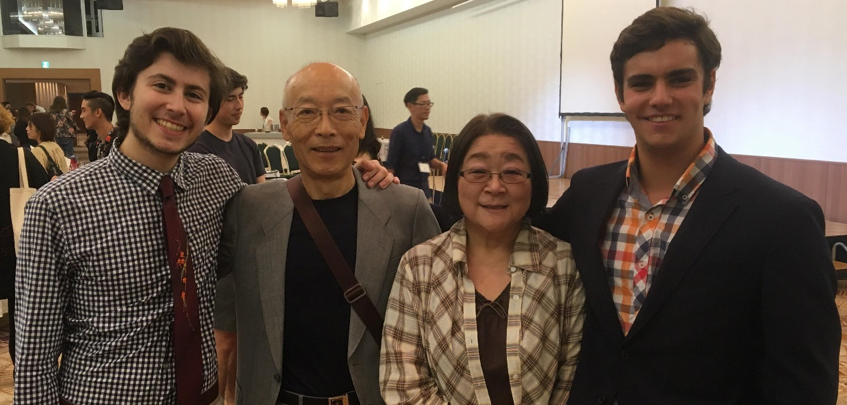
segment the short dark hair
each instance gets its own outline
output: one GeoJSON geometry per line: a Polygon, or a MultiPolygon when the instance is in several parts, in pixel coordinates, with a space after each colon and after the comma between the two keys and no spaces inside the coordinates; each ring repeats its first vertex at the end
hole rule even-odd
{"type": "Polygon", "coordinates": [[[416,87],[408,91],[404,97],[404,104],[415,103],[419,97],[423,95],[428,94],[428,90],[424,88],[416,87]]]}
{"type": "Polygon", "coordinates": [[[458,217],[463,216],[458,199],[458,187],[459,173],[469,150],[475,140],[484,135],[501,135],[513,138],[522,146],[527,155],[531,176],[530,180],[532,188],[530,205],[526,215],[531,217],[540,214],[547,204],[549,187],[546,167],[538,145],[532,133],[520,120],[506,114],[499,113],[488,115],[477,115],[466,124],[454,141],[449,158],[447,171],[445,175],[445,183],[442,203],[451,215],[458,217]]]}
{"type": "Polygon", "coordinates": [[[231,68],[227,68],[228,77],[230,82],[230,91],[240,88],[245,92],[248,88],[248,81],[247,77],[239,73],[231,68]]]}
{"type": "Polygon", "coordinates": [[[108,94],[95,90],[84,93],[82,99],[87,101],[91,109],[95,111],[99,108],[103,113],[105,118],[110,122],[112,121],[115,108],[115,103],[113,98],[108,94]]]}
{"type": "Polygon", "coordinates": [[[33,125],[40,133],[40,142],[55,141],[56,129],[56,122],[50,113],[33,113],[29,120],[29,124],[33,125]]]}
{"type": "Polygon", "coordinates": [[[11,104],[11,103],[7,101],[4,101],[1,103],[3,107],[10,106],[11,104]]]}
{"type": "Polygon", "coordinates": [[[363,94],[363,105],[368,108],[370,113],[366,125],[364,138],[360,140],[358,154],[361,155],[366,152],[370,155],[371,159],[378,159],[378,155],[381,148],[381,145],[376,136],[375,127],[373,120],[373,113],[366,99],[363,94]]]}
{"type": "Polygon", "coordinates": [[[36,106],[36,104],[32,102],[28,102],[24,105],[27,106],[37,107],[36,106]]]}
{"type": "Polygon", "coordinates": [[[56,96],[48,110],[51,113],[58,113],[68,109],[66,99],[62,96],[56,96]]]}
{"type": "MultiPolygon", "coordinates": [[[[219,60],[203,43],[196,35],[187,30],[170,27],[156,29],[151,33],[135,38],[127,48],[124,55],[119,61],[116,67],[112,85],[112,92],[116,97],[122,93],[132,94],[137,77],[140,72],[153,64],[161,54],[166,53],[170,54],[181,63],[189,66],[203,68],[209,73],[210,81],[209,107],[207,115],[206,124],[212,121],[219,110],[222,102],[229,91],[229,82],[225,68],[219,60]]],[[[118,120],[118,127],[122,133],[128,133],[130,116],[128,112],[117,102],[116,109],[118,120]]]]}
{"type": "Polygon", "coordinates": [[[28,121],[32,114],[26,106],[25,106],[18,108],[17,116],[17,120],[22,121],[28,122],[28,121]]]}
{"type": "Polygon", "coordinates": [[[266,107],[261,107],[260,112],[260,114],[266,117],[269,115],[269,109],[266,107]]]}
{"type": "MultiPolygon", "coordinates": [[[[623,102],[623,85],[624,69],[626,62],[638,53],[658,50],[670,41],[681,40],[687,41],[693,44],[697,50],[701,66],[704,74],[703,83],[704,94],[712,85],[710,75],[711,71],[719,67],[721,60],[721,46],[715,34],[709,26],[709,21],[704,17],[691,10],[672,7],[658,7],[648,11],[637,18],[621,32],[614,46],[610,56],[614,80],[618,87],[618,100],[623,102]]],[[[704,106],[704,115],[708,113],[711,107],[711,103],[704,106]]]]}

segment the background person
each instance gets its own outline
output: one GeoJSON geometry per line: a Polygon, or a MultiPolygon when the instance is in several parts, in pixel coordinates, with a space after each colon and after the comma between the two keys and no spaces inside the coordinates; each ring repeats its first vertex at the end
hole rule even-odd
{"type": "Polygon", "coordinates": [[[74,119],[75,111],[68,111],[67,103],[64,97],[60,96],[56,96],[49,110],[56,124],[56,143],[62,148],[65,157],[69,158],[74,155],[74,149],[76,142],[76,131],[78,128],[74,119]]]}
{"type": "Polygon", "coordinates": [[[31,115],[27,130],[27,134],[29,138],[37,143],[37,146],[31,148],[33,154],[45,169],[51,178],[69,172],[68,164],[61,146],[56,143],[56,125],[52,115],[47,113],[36,113],[31,115]]]}

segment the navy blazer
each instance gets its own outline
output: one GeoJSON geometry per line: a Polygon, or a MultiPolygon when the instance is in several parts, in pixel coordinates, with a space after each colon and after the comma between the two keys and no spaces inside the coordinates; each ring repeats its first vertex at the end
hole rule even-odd
{"type": "Polygon", "coordinates": [[[824,216],[817,202],[739,162],[719,148],[717,160],[673,240],[630,332],[624,336],[612,297],[601,248],[608,217],[625,184],[626,161],[581,170],[574,175],[568,190],[538,224],[554,235],[572,243],[575,260],[585,286],[587,306],[581,354],[568,404],[610,404],[617,400],[618,405],[669,404],[834,404],[837,396],[839,348],[841,339],[841,326],[834,300],[837,284],[824,233],[824,216]]]}

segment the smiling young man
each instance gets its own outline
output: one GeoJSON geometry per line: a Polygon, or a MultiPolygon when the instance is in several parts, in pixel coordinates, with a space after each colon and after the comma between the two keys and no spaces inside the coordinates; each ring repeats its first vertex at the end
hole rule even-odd
{"type": "Polygon", "coordinates": [[[378,386],[379,344],[376,333],[351,306],[310,233],[299,207],[295,208],[289,186],[302,180],[303,196],[313,204],[315,213],[325,224],[331,240],[351,270],[365,295],[358,300],[370,300],[379,316],[384,314],[390,289],[402,254],[413,246],[438,234],[438,225],[421,191],[400,185],[381,190],[369,189],[351,163],[356,158],[369,116],[356,79],[344,69],[328,63],[312,63],[294,74],[286,83],[280,120],[284,138],[289,141],[300,164],[301,175],[287,182],[275,181],[246,187],[227,206],[221,243],[220,274],[233,274],[235,283],[238,343],[238,368],[237,403],[256,405],[347,404],[382,404],[378,386]]]}
{"type": "Polygon", "coordinates": [[[824,235],[824,217],[818,203],[734,159],[717,145],[712,133],[704,126],[704,117],[710,110],[721,53],[720,43],[704,18],[694,12],[670,7],[658,7],[639,17],[621,33],[610,55],[618,104],[635,132],[636,144],[629,160],[582,170],[575,174],[567,191],[539,225],[572,244],[575,260],[584,284],[588,303],[581,352],[569,404],[832,404],[836,401],[841,328],[834,300],[837,282],[824,235]]]}
{"type": "Polygon", "coordinates": [[[228,91],[226,72],[220,62],[193,33],[181,29],[161,28],[133,40],[115,69],[113,84],[121,133],[126,133],[108,156],[51,182],[29,201],[23,228],[16,284],[19,314],[16,324],[18,336],[15,388],[15,404],[154,404],[205,405],[223,401],[218,396],[214,340],[212,329],[217,244],[219,240],[224,205],[243,185],[237,174],[222,160],[214,156],[182,152],[188,149],[217,111],[228,91]]]}

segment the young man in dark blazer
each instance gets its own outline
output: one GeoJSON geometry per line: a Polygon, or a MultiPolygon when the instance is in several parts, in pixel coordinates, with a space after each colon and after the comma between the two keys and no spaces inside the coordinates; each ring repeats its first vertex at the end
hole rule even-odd
{"type": "Polygon", "coordinates": [[[570,187],[539,225],[571,243],[585,287],[588,302],[581,353],[569,404],[834,404],[837,395],[840,324],[835,302],[836,280],[824,235],[824,216],[817,202],[739,162],[719,147],[703,120],[711,105],[721,46],[705,18],[691,11],[661,6],[642,15],[622,32],[611,54],[616,93],[621,109],[635,131],[636,145],[629,160],[582,170],[573,175],[570,187]]]}

